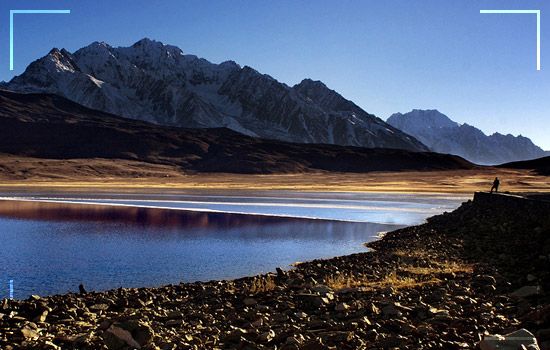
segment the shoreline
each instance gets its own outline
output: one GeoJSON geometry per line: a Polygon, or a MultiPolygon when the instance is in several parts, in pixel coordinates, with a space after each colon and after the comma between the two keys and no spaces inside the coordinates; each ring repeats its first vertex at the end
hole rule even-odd
{"type": "Polygon", "coordinates": [[[327,349],[335,348],[471,349],[488,334],[505,334],[525,327],[536,335],[542,350],[550,348],[550,273],[546,267],[550,256],[550,202],[503,195],[476,194],[475,198],[454,211],[430,218],[426,224],[409,227],[387,233],[382,239],[366,244],[374,251],[300,263],[292,270],[226,281],[197,282],[153,288],[128,288],[84,294],[70,293],[18,301],[11,300],[0,303],[2,337],[0,343],[5,349],[16,348],[52,349],[69,347],[94,349],[105,345],[110,349],[142,348],[146,349],[229,348],[327,349]]]}

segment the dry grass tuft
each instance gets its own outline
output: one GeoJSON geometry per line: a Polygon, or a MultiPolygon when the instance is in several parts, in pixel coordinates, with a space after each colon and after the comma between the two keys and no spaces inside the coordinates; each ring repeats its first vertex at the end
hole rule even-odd
{"type": "Polygon", "coordinates": [[[472,264],[467,264],[461,263],[454,261],[447,261],[447,259],[444,263],[440,264],[438,264],[440,268],[442,273],[472,273],[474,265],[472,264]]]}
{"type": "Polygon", "coordinates": [[[394,268],[391,272],[386,275],[379,283],[379,285],[384,286],[391,286],[396,289],[400,289],[417,285],[422,281],[420,279],[410,276],[404,276],[398,273],[398,272],[403,270],[400,268],[394,268]]]}
{"type": "Polygon", "coordinates": [[[329,287],[337,290],[345,288],[356,287],[364,285],[366,282],[366,278],[359,278],[352,273],[346,274],[341,273],[336,275],[330,275],[324,280],[324,284],[329,287]]]}
{"type": "Polygon", "coordinates": [[[442,261],[438,260],[436,252],[431,252],[421,249],[416,249],[411,251],[399,250],[394,251],[393,254],[402,257],[417,258],[418,262],[407,262],[401,261],[409,259],[399,259],[395,267],[382,278],[375,280],[370,280],[363,276],[355,276],[352,271],[348,274],[331,275],[325,278],[325,285],[337,290],[348,287],[364,287],[368,289],[375,289],[390,286],[397,290],[407,288],[411,288],[425,284],[432,284],[441,282],[441,275],[453,273],[471,273],[473,270],[473,265],[446,260],[442,261]]]}
{"type": "Polygon", "coordinates": [[[402,257],[421,258],[425,258],[429,256],[428,252],[426,250],[422,249],[407,250],[403,249],[397,249],[392,252],[393,256],[394,255],[402,257]]]}
{"type": "Polygon", "coordinates": [[[251,285],[248,289],[248,291],[255,294],[273,290],[275,289],[276,285],[271,275],[267,275],[267,277],[263,276],[261,276],[255,277],[251,284],[251,285]]]}

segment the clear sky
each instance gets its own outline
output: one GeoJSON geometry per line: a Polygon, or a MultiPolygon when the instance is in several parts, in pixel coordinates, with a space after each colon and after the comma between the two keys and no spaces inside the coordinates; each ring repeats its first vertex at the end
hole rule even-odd
{"type": "Polygon", "coordinates": [[[162,1],[122,0],[42,0],[38,1],[2,0],[0,6],[0,80],[9,80],[15,75],[21,74],[29,63],[45,55],[52,47],[64,48],[72,52],[95,41],[104,41],[113,46],[128,46],[145,37],[180,47],[184,53],[194,54],[216,63],[231,59],[243,66],[248,65],[291,86],[306,78],[320,80],[366,110],[385,120],[394,112],[407,112],[413,109],[437,109],[457,122],[472,124],[488,134],[496,132],[526,135],[544,149],[550,150],[550,0],[495,1],[471,0],[340,0],[336,1],[324,0],[166,0],[162,1]],[[14,14],[14,71],[9,71],[9,13],[10,9],[70,9],[71,14],[14,14]],[[481,9],[532,9],[541,11],[541,71],[536,70],[536,14],[479,14],[481,9]]]}

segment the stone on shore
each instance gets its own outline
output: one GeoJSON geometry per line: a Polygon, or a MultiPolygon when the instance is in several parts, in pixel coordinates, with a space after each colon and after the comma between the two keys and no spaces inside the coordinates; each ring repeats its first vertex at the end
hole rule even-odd
{"type": "Polygon", "coordinates": [[[528,297],[533,296],[539,294],[540,290],[540,287],[536,286],[525,286],[513,292],[512,295],[518,297],[528,297]]]}
{"type": "Polygon", "coordinates": [[[258,303],[257,302],[255,299],[251,298],[247,298],[245,299],[244,300],[244,304],[247,306],[254,306],[258,303]]]}
{"type": "Polygon", "coordinates": [[[41,335],[38,332],[34,330],[27,327],[25,327],[21,329],[20,332],[23,337],[27,339],[39,339],[37,338],[41,335]]]}
{"type": "Polygon", "coordinates": [[[133,338],[130,332],[114,325],[111,325],[107,330],[104,335],[105,344],[106,344],[108,348],[113,350],[120,349],[127,345],[134,349],[141,349],[141,345],[133,338]]]}
{"type": "Polygon", "coordinates": [[[520,329],[520,330],[504,335],[487,335],[479,344],[480,350],[516,350],[520,349],[535,350],[540,350],[536,338],[532,333],[525,329],[520,329]]]}
{"type": "Polygon", "coordinates": [[[87,292],[83,284],[80,284],[79,286],[79,290],[80,294],[85,295],[87,294],[87,292]]]}

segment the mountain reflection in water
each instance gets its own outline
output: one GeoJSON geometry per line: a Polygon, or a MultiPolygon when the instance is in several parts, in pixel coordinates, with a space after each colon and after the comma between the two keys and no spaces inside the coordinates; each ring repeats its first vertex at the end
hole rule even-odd
{"type": "Polygon", "coordinates": [[[285,223],[289,224],[303,221],[302,219],[287,217],[277,217],[273,216],[208,212],[125,206],[54,202],[9,200],[0,200],[0,217],[5,217],[34,220],[65,221],[123,222],[149,226],[181,227],[205,228],[210,227],[223,228],[276,223],[285,223]]]}
{"type": "Polygon", "coordinates": [[[376,239],[377,233],[403,227],[398,225],[254,215],[101,205],[9,200],[0,200],[0,238],[2,242],[0,253],[0,298],[7,297],[9,279],[14,281],[14,295],[16,299],[26,298],[31,294],[45,295],[78,291],[77,285],[82,283],[90,290],[105,290],[121,287],[143,287],[201,280],[228,279],[274,271],[276,267],[288,268],[294,262],[367,251],[362,243],[376,239]]]}

